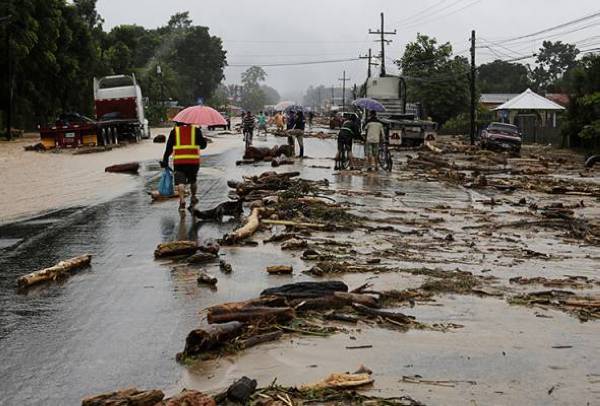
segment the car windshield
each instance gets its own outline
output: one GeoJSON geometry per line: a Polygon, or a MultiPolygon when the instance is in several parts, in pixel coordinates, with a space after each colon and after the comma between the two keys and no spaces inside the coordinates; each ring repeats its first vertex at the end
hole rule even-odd
{"type": "Polygon", "coordinates": [[[506,124],[497,123],[493,123],[489,125],[488,130],[494,130],[506,132],[516,135],[519,135],[517,127],[512,125],[506,124]]]}

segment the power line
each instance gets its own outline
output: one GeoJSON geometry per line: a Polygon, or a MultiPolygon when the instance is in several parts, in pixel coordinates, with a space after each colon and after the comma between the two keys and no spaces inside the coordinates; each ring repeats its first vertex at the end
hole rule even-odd
{"type": "Polygon", "coordinates": [[[496,44],[503,43],[513,42],[522,39],[534,37],[550,32],[576,24],[593,19],[600,16],[600,11],[593,13],[561,24],[554,26],[532,33],[524,35],[511,38],[501,41],[496,42],[496,44]]]}
{"type": "Polygon", "coordinates": [[[360,61],[360,58],[350,58],[346,59],[327,60],[317,61],[307,61],[303,62],[283,63],[272,63],[266,64],[262,63],[250,64],[230,64],[226,67],[250,67],[254,66],[267,67],[294,66],[314,65],[321,64],[348,62],[360,61]]]}
{"type": "Polygon", "coordinates": [[[435,8],[443,3],[447,1],[448,0],[441,0],[436,3],[408,17],[403,18],[394,22],[395,23],[399,24],[403,22],[410,21],[415,18],[429,11],[430,10],[435,8]]]}
{"type": "Polygon", "coordinates": [[[359,41],[355,40],[349,41],[351,40],[230,40],[224,39],[223,42],[240,43],[263,43],[286,44],[292,43],[303,44],[326,43],[366,43],[371,42],[367,40],[363,40],[359,41]]]}
{"type": "MultiPolygon", "coordinates": [[[[470,3],[469,3],[462,7],[452,11],[443,15],[432,17],[434,18],[427,20],[426,18],[424,21],[420,21],[412,25],[407,26],[402,28],[403,30],[415,28],[442,19],[455,14],[468,8],[473,6],[482,1],[483,0],[475,0],[470,3]]],[[[455,4],[457,3],[453,3],[453,5],[455,4]]]]}

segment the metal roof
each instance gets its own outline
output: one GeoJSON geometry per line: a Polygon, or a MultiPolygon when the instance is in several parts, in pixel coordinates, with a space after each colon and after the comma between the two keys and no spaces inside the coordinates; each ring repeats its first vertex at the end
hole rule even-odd
{"type": "Polygon", "coordinates": [[[482,93],[480,98],[480,102],[486,104],[500,104],[504,103],[517,96],[519,94],[509,93],[482,93]]]}
{"type": "Polygon", "coordinates": [[[565,108],[554,102],[544,97],[537,94],[530,89],[527,89],[526,91],[492,110],[565,110],[565,108]]]}

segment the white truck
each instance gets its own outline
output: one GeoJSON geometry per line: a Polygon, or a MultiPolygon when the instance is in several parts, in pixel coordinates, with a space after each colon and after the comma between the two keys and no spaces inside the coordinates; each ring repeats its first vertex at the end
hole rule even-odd
{"type": "Polygon", "coordinates": [[[421,120],[419,117],[419,107],[415,104],[408,104],[406,101],[406,86],[404,81],[400,76],[386,75],[387,76],[372,77],[368,78],[363,87],[364,96],[379,101],[386,108],[385,112],[378,113],[378,117],[386,126],[389,133],[391,145],[412,146],[416,146],[421,144],[426,140],[434,140],[436,136],[437,126],[435,122],[421,120]]]}
{"type": "Polygon", "coordinates": [[[145,118],[142,94],[140,87],[137,83],[135,75],[122,75],[108,76],[100,78],[94,78],[94,95],[96,119],[100,122],[109,121],[116,124],[119,137],[126,138],[126,137],[138,139],[150,137],[148,122],[145,118]]]}

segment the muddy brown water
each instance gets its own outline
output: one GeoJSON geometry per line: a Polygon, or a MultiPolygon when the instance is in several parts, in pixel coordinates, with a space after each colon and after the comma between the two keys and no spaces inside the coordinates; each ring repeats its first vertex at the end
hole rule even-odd
{"type": "MultiPolygon", "coordinates": [[[[266,287],[312,278],[299,272],[309,267],[296,253],[283,252],[275,245],[224,249],[222,255],[235,268],[231,275],[222,275],[215,264],[206,268],[220,279],[216,291],[198,287],[193,273],[172,272],[168,264],[153,260],[152,253],[157,243],[187,236],[203,240],[218,238],[234,224],[193,226],[189,215],[181,221],[174,202],[151,204],[145,191],[155,185],[158,168],[151,157],[144,161],[140,177],[125,176],[116,197],[94,205],[88,201],[49,214],[0,226],[0,240],[5,248],[0,253],[0,404],[63,405],[78,404],[83,396],[122,387],[163,388],[172,393],[184,387],[212,391],[219,391],[244,374],[267,386],[276,377],[279,383],[293,385],[314,382],[333,372],[352,371],[363,363],[374,371],[375,384],[371,394],[389,396],[407,394],[428,404],[600,404],[600,322],[583,323],[561,312],[510,306],[502,299],[454,295],[442,296],[434,304],[400,309],[426,323],[443,322],[465,325],[445,333],[429,331],[394,332],[360,325],[329,338],[296,337],[254,348],[236,356],[185,367],[175,363],[175,354],[182,349],[186,334],[204,321],[200,310],[213,304],[253,297],[266,287]],[[14,288],[16,277],[83,252],[94,253],[91,267],[60,283],[44,285],[19,295],[14,288]],[[421,375],[423,379],[460,381],[448,387],[400,382],[403,376],[421,375]],[[293,264],[295,276],[269,276],[263,271],[267,265],[293,264]],[[345,350],[352,345],[373,345],[371,349],[345,350]]],[[[392,197],[398,191],[407,195],[388,198],[335,196],[358,204],[353,210],[378,218],[413,214],[390,214],[382,209],[415,211],[414,216],[445,216],[444,227],[459,233],[463,224],[480,220],[460,211],[483,197],[455,186],[421,180],[399,171],[389,175],[332,175],[332,171],[308,166],[333,166],[334,141],[307,139],[307,154],[316,159],[305,159],[302,165],[284,166],[277,171],[301,169],[303,177],[314,179],[328,178],[336,188],[381,192],[392,197]],[[458,211],[453,214],[425,213],[427,209],[439,204],[449,204],[458,211]]],[[[551,235],[522,231],[526,245],[558,255],[554,261],[530,260],[517,263],[503,252],[472,251],[457,247],[458,255],[445,247],[423,250],[439,262],[425,263],[406,259],[395,262],[406,267],[426,266],[468,270],[477,273],[488,268],[501,279],[522,275],[562,276],[566,273],[597,277],[598,249],[564,242],[551,235]]],[[[264,165],[235,167],[233,162],[241,156],[241,141],[235,138],[222,152],[206,157],[199,177],[201,208],[210,208],[227,198],[227,180],[272,169],[264,165]]],[[[375,275],[353,274],[340,277],[354,288],[370,277],[376,289],[417,287],[424,279],[406,274],[392,273],[375,275]]],[[[359,232],[337,238],[353,241],[358,252],[365,255],[378,248],[401,245],[402,240],[359,232]]],[[[500,208],[488,215],[511,217],[511,209],[500,208]]],[[[255,136],[256,145],[270,145],[274,140],[255,136]]],[[[403,237],[409,246],[415,237],[403,237]]]]}

